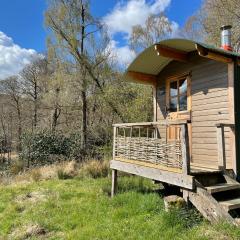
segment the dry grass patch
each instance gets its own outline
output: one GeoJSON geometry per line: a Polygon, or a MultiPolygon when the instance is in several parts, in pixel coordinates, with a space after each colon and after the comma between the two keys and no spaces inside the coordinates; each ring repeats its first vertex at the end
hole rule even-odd
{"type": "Polygon", "coordinates": [[[28,201],[26,202],[36,203],[40,201],[45,201],[47,197],[47,196],[46,192],[38,191],[33,191],[35,192],[31,192],[26,194],[20,195],[16,198],[16,202],[21,203],[25,202],[28,201]]]}
{"type": "Polygon", "coordinates": [[[38,237],[38,239],[46,239],[47,237],[47,230],[42,227],[38,224],[27,224],[29,225],[25,225],[18,228],[13,231],[10,236],[12,238],[10,239],[15,239],[22,240],[27,239],[33,237],[38,237]]]}
{"type": "Polygon", "coordinates": [[[74,161],[68,161],[60,163],[56,163],[48,166],[36,167],[27,171],[23,171],[16,174],[11,175],[7,176],[2,176],[0,179],[0,185],[19,184],[27,184],[44,180],[57,179],[70,179],[78,176],[83,177],[100,178],[109,176],[110,169],[109,166],[109,161],[92,160],[81,164],[74,161]]]}
{"type": "Polygon", "coordinates": [[[15,159],[11,165],[10,169],[10,173],[13,175],[17,175],[18,174],[24,170],[24,164],[23,162],[18,160],[19,159],[15,159]]]}
{"type": "Polygon", "coordinates": [[[33,182],[37,182],[43,180],[47,180],[60,178],[62,177],[59,177],[60,173],[65,176],[64,179],[67,178],[72,178],[78,175],[80,166],[79,165],[76,161],[69,161],[71,162],[66,162],[53,164],[48,166],[38,167],[36,167],[27,171],[18,172],[17,174],[13,174],[9,176],[2,176],[0,179],[0,184],[4,185],[15,184],[15,183],[20,184],[27,184],[33,182]]]}
{"type": "Polygon", "coordinates": [[[66,179],[73,178],[79,174],[79,164],[75,161],[71,161],[63,164],[60,164],[57,169],[57,175],[59,179],[66,179]]]}
{"type": "Polygon", "coordinates": [[[89,161],[84,164],[83,165],[80,171],[80,175],[83,176],[85,176],[95,178],[107,177],[109,174],[110,169],[109,166],[109,161],[102,161],[96,160],[93,160],[89,161]]]}
{"type": "Polygon", "coordinates": [[[232,236],[231,236],[226,232],[224,232],[224,229],[219,231],[218,229],[214,228],[214,226],[209,223],[208,226],[204,225],[204,228],[203,226],[199,227],[198,233],[199,237],[203,237],[204,239],[213,240],[230,240],[237,239],[232,236]]]}

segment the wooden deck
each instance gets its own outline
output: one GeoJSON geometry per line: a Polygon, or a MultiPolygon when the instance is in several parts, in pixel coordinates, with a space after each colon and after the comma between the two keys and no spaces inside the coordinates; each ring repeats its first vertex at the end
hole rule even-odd
{"type": "Polygon", "coordinates": [[[190,157],[188,131],[187,123],[179,122],[175,124],[181,127],[181,134],[180,138],[174,139],[165,139],[158,135],[158,125],[167,123],[150,123],[122,124],[114,125],[113,160],[109,163],[112,170],[112,187],[111,196],[113,197],[117,190],[117,173],[120,171],[176,186],[180,188],[185,201],[190,202],[201,212],[204,217],[211,221],[216,222],[223,219],[231,223],[236,224],[235,216],[239,216],[240,210],[240,184],[232,178],[230,173],[226,168],[226,158],[224,148],[224,125],[217,126],[217,133],[219,146],[218,157],[219,161],[218,165],[218,169],[203,167],[198,167],[190,163],[190,157]],[[235,214],[230,212],[235,210],[235,214]]]}
{"type": "Polygon", "coordinates": [[[147,177],[158,181],[161,178],[161,181],[189,189],[195,188],[190,179],[198,175],[204,175],[218,173],[226,170],[226,162],[224,136],[224,127],[233,125],[224,123],[216,125],[217,139],[219,144],[218,156],[219,162],[215,169],[206,167],[200,167],[190,163],[190,150],[188,127],[188,121],[184,120],[173,121],[154,122],[134,123],[128,123],[114,124],[113,153],[113,160],[111,166],[113,170],[115,166],[120,168],[115,170],[123,171],[142,176],[143,175],[147,175],[147,177]],[[172,126],[177,126],[180,131],[179,137],[172,139],[168,139],[167,136],[161,136],[159,130],[161,126],[167,127],[172,126]],[[172,180],[172,175],[175,174],[181,181],[172,180]],[[136,169],[140,169],[149,172],[146,174],[136,169]],[[161,176],[159,177],[155,176],[157,170],[161,176]],[[152,176],[150,176],[150,171],[154,172],[152,176]]]}
{"type": "Polygon", "coordinates": [[[187,121],[176,121],[169,123],[164,122],[160,123],[138,123],[114,124],[113,159],[111,162],[111,169],[113,169],[113,185],[112,194],[113,196],[115,191],[114,187],[117,180],[117,171],[121,171],[159,181],[175,185],[187,189],[194,189],[194,177],[190,175],[190,166],[189,143],[187,121]],[[158,135],[158,127],[162,125],[166,126],[166,124],[177,125],[181,128],[181,137],[176,139],[169,139],[167,140],[158,135]]]}
{"type": "Polygon", "coordinates": [[[207,174],[218,173],[222,171],[218,169],[208,168],[198,167],[194,166],[190,166],[190,175],[194,175],[192,176],[203,174],[207,174]]]}
{"type": "Polygon", "coordinates": [[[167,183],[181,187],[188,189],[194,189],[194,177],[189,175],[185,175],[182,173],[178,172],[174,172],[161,169],[157,166],[154,167],[147,164],[147,165],[124,161],[112,160],[110,164],[111,169],[118,170],[116,171],[121,171],[140,176],[154,180],[167,183]]]}

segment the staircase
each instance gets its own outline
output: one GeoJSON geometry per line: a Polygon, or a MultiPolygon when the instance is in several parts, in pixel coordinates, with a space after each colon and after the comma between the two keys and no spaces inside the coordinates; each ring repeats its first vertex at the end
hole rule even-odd
{"type": "Polygon", "coordinates": [[[207,219],[212,222],[216,222],[222,219],[239,226],[240,220],[240,184],[232,178],[227,175],[220,172],[209,174],[202,174],[198,176],[195,176],[196,187],[195,191],[183,190],[185,196],[199,211],[207,219]]]}

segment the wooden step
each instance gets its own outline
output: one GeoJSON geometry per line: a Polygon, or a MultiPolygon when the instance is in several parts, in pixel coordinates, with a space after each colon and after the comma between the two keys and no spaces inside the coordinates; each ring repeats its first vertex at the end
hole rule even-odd
{"type": "Polygon", "coordinates": [[[218,184],[206,187],[205,188],[208,192],[212,194],[214,193],[226,191],[231,190],[240,189],[240,184],[236,183],[237,184],[233,183],[220,183],[218,184]]]}
{"type": "Polygon", "coordinates": [[[224,201],[220,201],[219,204],[225,208],[223,209],[226,209],[228,211],[235,209],[236,209],[240,208],[240,198],[237,198],[233,199],[224,201]]]}

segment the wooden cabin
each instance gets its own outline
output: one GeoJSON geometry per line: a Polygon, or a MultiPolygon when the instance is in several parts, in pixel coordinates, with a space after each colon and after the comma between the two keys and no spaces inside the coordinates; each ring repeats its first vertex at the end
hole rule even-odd
{"type": "Polygon", "coordinates": [[[204,216],[210,220],[216,221],[222,218],[236,224],[234,217],[240,216],[240,185],[237,181],[240,177],[240,118],[240,55],[235,52],[184,39],[169,39],[156,44],[143,51],[129,66],[124,76],[127,81],[153,86],[153,122],[131,123],[114,124],[113,160],[111,161],[112,177],[112,195],[116,192],[117,178],[117,171],[126,172],[162,182],[169,185],[174,185],[180,187],[184,198],[192,203],[204,216]]]}

